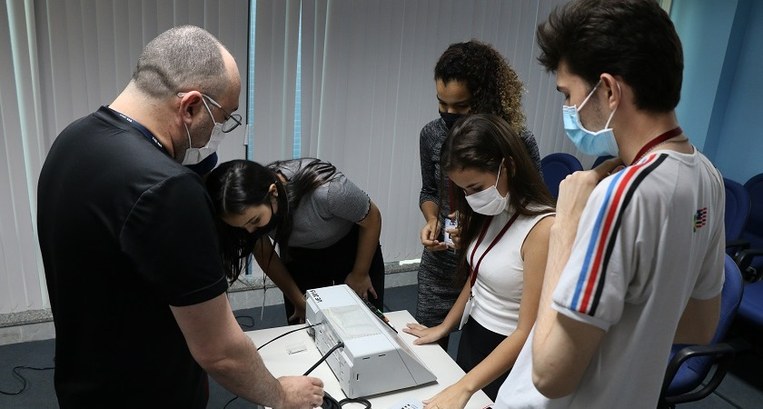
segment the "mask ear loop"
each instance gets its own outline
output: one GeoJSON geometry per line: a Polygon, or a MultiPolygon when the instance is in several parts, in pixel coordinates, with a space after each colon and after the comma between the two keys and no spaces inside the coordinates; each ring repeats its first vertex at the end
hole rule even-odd
{"type": "MultiPolygon", "coordinates": [[[[619,100],[618,102],[618,106],[616,107],[615,108],[610,115],[606,124],[605,125],[604,129],[609,129],[609,127],[611,120],[612,120],[615,113],[619,107],[619,100]]],[[[621,88],[618,81],[614,82],[617,84],[619,92],[622,93],[621,88]]]]}
{"type": "Polygon", "coordinates": [[[503,157],[499,165],[499,168],[497,178],[494,186],[497,190],[498,183],[500,179],[501,170],[503,166],[505,157],[504,159],[503,157]]]}
{"type": "Polygon", "coordinates": [[[589,100],[592,96],[598,87],[601,83],[601,81],[600,79],[588,95],[580,105],[578,108],[576,105],[576,110],[579,112],[583,107],[589,100]]]}

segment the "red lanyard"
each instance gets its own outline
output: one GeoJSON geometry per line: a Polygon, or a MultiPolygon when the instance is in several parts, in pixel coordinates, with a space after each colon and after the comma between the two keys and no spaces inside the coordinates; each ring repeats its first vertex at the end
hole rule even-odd
{"type": "Polygon", "coordinates": [[[456,188],[454,183],[452,181],[448,180],[448,182],[446,186],[447,192],[448,190],[449,206],[449,212],[454,212],[456,206],[454,192],[452,191],[456,188]]]}
{"type": "Polygon", "coordinates": [[[470,288],[475,284],[481,262],[487,253],[493,248],[506,232],[511,225],[512,225],[519,215],[519,211],[517,210],[487,248],[478,260],[476,266],[474,263],[474,256],[477,249],[483,240],[490,224],[487,220],[484,225],[478,239],[471,253],[470,260],[470,266],[475,266],[471,268],[472,271],[470,283],[470,288]]]}
{"type": "Polygon", "coordinates": [[[639,150],[631,164],[638,162],[644,155],[656,146],[670,139],[683,133],[682,129],[679,126],[656,137],[651,140],[639,150]]]}

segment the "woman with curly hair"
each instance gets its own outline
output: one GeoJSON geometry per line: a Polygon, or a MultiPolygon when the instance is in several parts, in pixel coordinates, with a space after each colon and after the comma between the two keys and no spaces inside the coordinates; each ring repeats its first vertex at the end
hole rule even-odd
{"type": "MultiPolygon", "coordinates": [[[[434,75],[440,117],[426,124],[420,132],[420,153],[422,180],[419,205],[426,222],[419,235],[424,247],[418,273],[417,322],[427,326],[434,326],[441,323],[459,295],[462,284],[455,279],[456,261],[455,250],[448,244],[449,232],[444,230],[446,220],[450,221],[453,197],[451,183],[441,171],[439,162],[442,145],[450,129],[459,118],[471,113],[497,115],[507,122],[512,130],[519,135],[536,169],[540,170],[540,160],[537,144],[532,134],[525,126],[525,118],[521,105],[523,86],[517,75],[497,50],[485,43],[474,40],[467,42],[451,44],[441,56],[435,66],[434,75]]],[[[443,348],[447,349],[448,338],[444,337],[439,343],[443,348]]]]}

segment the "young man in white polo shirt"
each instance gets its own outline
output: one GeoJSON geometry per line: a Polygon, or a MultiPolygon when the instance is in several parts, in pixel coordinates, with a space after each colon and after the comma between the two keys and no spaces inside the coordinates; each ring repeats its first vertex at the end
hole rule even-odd
{"type": "Polygon", "coordinates": [[[566,134],[584,154],[616,156],[593,171],[574,173],[561,183],[555,222],[551,231],[547,266],[536,325],[498,396],[495,408],[655,408],[672,343],[709,343],[717,324],[723,278],[724,192],[721,176],[710,162],[691,145],[679,126],[674,111],[680,97],[683,63],[681,43],[668,16],[654,0],[579,0],[557,8],[537,30],[541,65],[556,73],[557,89],[565,96],[563,111],[566,134]]]}

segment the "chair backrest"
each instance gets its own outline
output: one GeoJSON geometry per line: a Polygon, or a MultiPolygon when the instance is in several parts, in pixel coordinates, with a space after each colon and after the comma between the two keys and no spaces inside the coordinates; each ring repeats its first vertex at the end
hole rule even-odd
{"type": "Polygon", "coordinates": [[[553,153],[544,157],[541,161],[541,167],[544,181],[553,197],[558,197],[559,185],[562,180],[568,175],[576,171],[584,170],[581,163],[575,156],[567,153],[553,153]]]}
{"type": "Polygon", "coordinates": [[[758,328],[763,328],[763,281],[756,281],[746,285],[745,288],[743,297],[739,307],[738,315],[758,328]]]}
{"type": "Polygon", "coordinates": [[[744,185],[744,187],[748,194],[750,199],[750,214],[748,218],[747,223],[744,229],[743,237],[750,242],[752,248],[763,248],[763,172],[749,179],[744,185]]]}
{"type": "MultiPolygon", "coordinates": [[[[735,240],[740,238],[750,215],[751,203],[749,194],[743,185],[733,180],[723,177],[726,195],[725,202],[725,232],[727,241],[735,240]]],[[[763,188],[761,192],[763,195],[763,188]]]]}
{"type": "MultiPolygon", "coordinates": [[[[751,208],[749,217],[743,233],[743,238],[749,242],[752,249],[763,249],[763,172],[749,179],[744,186],[750,197],[751,208]]],[[[756,326],[763,327],[763,279],[746,285],[742,302],[739,308],[739,315],[756,326]]],[[[763,269],[763,257],[754,257],[750,265],[759,272],[763,269]]]]}
{"type": "MultiPolygon", "coordinates": [[[[720,313],[719,319],[715,334],[710,345],[718,344],[724,340],[739,307],[744,289],[742,276],[737,265],[729,255],[725,255],[724,266],[725,281],[722,289],[720,313]]],[[[706,377],[714,363],[713,358],[705,355],[688,359],[680,368],[674,377],[668,390],[669,395],[684,393],[697,387],[706,377]]],[[[678,349],[674,345],[674,352],[678,349]]]]}

